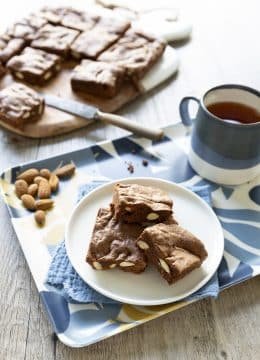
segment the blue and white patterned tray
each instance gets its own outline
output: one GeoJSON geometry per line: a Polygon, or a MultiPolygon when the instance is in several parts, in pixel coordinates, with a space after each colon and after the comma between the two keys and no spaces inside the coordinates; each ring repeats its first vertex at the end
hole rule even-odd
{"type": "Polygon", "coordinates": [[[80,195],[81,189],[87,184],[96,186],[96,183],[129,176],[127,165],[131,161],[135,169],[134,176],[151,176],[166,179],[188,186],[209,184],[212,196],[214,209],[224,229],[225,241],[225,250],[224,257],[218,269],[218,277],[221,290],[260,274],[260,177],[239,187],[232,187],[220,186],[206,181],[197,175],[188,164],[187,155],[189,138],[184,128],[180,123],[166,128],[166,136],[161,142],[153,142],[149,140],[132,137],[127,137],[93,146],[88,148],[6,170],[0,178],[0,183],[3,197],[8,208],[13,225],[35,281],[55,330],[60,340],[69,346],[76,347],[85,346],[109,337],[189,304],[189,300],[168,305],[148,307],[134,306],[125,304],[107,305],[68,303],[63,296],[44,284],[49,264],[55,247],[63,240],[65,224],[72,209],[80,195]],[[47,225],[41,229],[36,227],[32,214],[23,208],[14,193],[14,181],[16,173],[27,168],[34,167],[55,169],[60,162],[66,163],[72,160],[77,164],[77,173],[71,180],[62,182],[60,190],[55,197],[55,208],[47,214],[47,225]],[[142,166],[142,159],[147,159],[150,164],[146,167],[142,166]]]}

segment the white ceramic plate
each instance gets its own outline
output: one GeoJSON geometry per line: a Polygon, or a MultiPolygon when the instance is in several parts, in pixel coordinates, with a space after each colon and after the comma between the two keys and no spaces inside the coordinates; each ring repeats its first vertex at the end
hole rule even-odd
{"type": "Polygon", "coordinates": [[[127,178],[108,183],[91,192],[81,200],[74,210],[67,225],[65,237],[66,249],[71,263],[82,279],[97,291],[113,299],[126,303],[138,305],[158,305],[177,301],[186,297],[201,288],[212,276],[216,270],[223,256],[224,240],[222,229],[216,216],[210,207],[200,198],[190,191],[176,184],[164,180],[149,178],[127,178]],[[181,226],[187,229],[202,240],[208,252],[208,257],[201,267],[197,269],[175,284],[170,286],[161,277],[155,268],[148,266],[144,273],[138,275],[124,272],[117,269],[102,271],[93,270],[91,266],[85,262],[86,255],[97,213],[100,207],[106,207],[111,201],[113,186],[116,182],[127,183],[135,183],[157,187],[168,192],[173,199],[175,216],[181,226]]]}

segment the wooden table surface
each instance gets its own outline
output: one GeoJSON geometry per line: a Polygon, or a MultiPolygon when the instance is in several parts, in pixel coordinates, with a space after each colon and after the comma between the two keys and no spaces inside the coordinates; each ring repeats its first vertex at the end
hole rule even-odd
{"type": "MultiPolygon", "coordinates": [[[[0,199],[0,286],[1,290],[0,307],[0,360],[41,359],[47,360],[62,359],[96,359],[136,359],[140,360],[147,359],[190,359],[194,360],[209,359],[250,359],[255,360],[260,358],[260,281],[259,277],[225,291],[215,300],[208,299],[191,305],[168,315],[84,349],[71,349],[57,341],[40,299],[9,219],[7,210],[0,199]]],[[[175,78],[122,110],[123,114],[134,120],[147,124],[163,125],[178,121],[178,103],[183,96],[192,94],[199,95],[212,86],[222,83],[241,83],[260,89],[260,80],[259,1],[192,0],[180,2],[182,14],[190,18],[194,26],[192,38],[188,41],[174,45],[178,50],[181,61],[179,72],[175,78]]],[[[99,125],[64,136],[43,140],[27,140],[0,129],[0,170],[28,161],[44,158],[83,147],[101,140],[117,137],[125,133],[117,128],[99,125]]],[[[0,19],[2,28],[9,22],[46,2],[29,0],[20,1],[9,0],[2,3],[0,19]]],[[[56,1],[47,1],[54,5],[56,1]]]]}

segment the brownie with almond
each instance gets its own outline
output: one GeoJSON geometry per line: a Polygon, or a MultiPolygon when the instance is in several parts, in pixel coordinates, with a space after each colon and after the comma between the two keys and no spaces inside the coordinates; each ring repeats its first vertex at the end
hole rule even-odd
{"type": "Polygon", "coordinates": [[[146,255],[149,262],[155,265],[162,276],[170,285],[181,279],[195,269],[200,267],[202,263],[207,257],[207,252],[202,242],[194,235],[177,224],[171,224],[169,225],[161,223],[146,228],[140,236],[137,242],[138,247],[145,252],[146,255]]]}
{"type": "Polygon", "coordinates": [[[26,47],[20,55],[15,56],[10,59],[7,64],[7,67],[15,78],[19,79],[31,84],[43,85],[52,78],[58,73],[61,67],[61,60],[59,56],[55,54],[48,53],[44,51],[37,49],[26,47]]]}
{"type": "Polygon", "coordinates": [[[143,230],[143,226],[136,224],[128,224],[118,221],[114,217],[112,208],[101,208],[98,212],[90,244],[88,250],[86,261],[96,270],[107,270],[115,268],[121,269],[121,270],[133,273],[140,273],[144,271],[147,265],[146,259],[143,251],[137,246],[136,241],[143,230]]]}
{"type": "Polygon", "coordinates": [[[114,188],[112,204],[114,208],[116,219],[129,223],[140,223],[138,224],[148,223],[153,224],[167,220],[172,214],[173,201],[166,192],[158,188],[136,184],[123,184],[117,183],[114,188]]]}

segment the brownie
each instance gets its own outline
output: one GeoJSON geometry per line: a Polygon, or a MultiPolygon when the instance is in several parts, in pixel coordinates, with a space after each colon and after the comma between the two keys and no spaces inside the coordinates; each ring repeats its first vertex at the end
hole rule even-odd
{"type": "Polygon", "coordinates": [[[70,7],[58,7],[54,8],[46,7],[41,10],[41,15],[49,22],[55,25],[62,25],[66,27],[82,31],[91,29],[99,19],[99,16],[95,14],[79,11],[70,7]]]}
{"type": "Polygon", "coordinates": [[[111,208],[101,208],[97,215],[96,221],[88,251],[86,260],[94,269],[99,270],[111,269],[117,267],[122,270],[134,273],[140,273],[144,271],[146,267],[146,259],[144,253],[137,247],[136,242],[137,239],[143,230],[143,227],[137,224],[128,224],[120,222],[117,222],[113,215],[111,208]]]}
{"type": "Polygon", "coordinates": [[[37,49],[26,47],[20,55],[15,56],[10,59],[7,64],[7,67],[11,72],[14,77],[32,84],[43,85],[55,75],[60,69],[60,57],[57,55],[48,53],[44,51],[37,49]]]}
{"type": "Polygon", "coordinates": [[[122,18],[115,16],[113,17],[104,16],[100,17],[96,25],[97,27],[101,28],[107,32],[121,35],[125,33],[126,31],[130,26],[130,22],[122,18]]]}
{"type": "Polygon", "coordinates": [[[83,12],[70,8],[69,8],[64,11],[61,21],[61,25],[74,29],[78,30],[83,31],[89,30],[94,27],[99,18],[99,16],[97,15],[83,12]]]}
{"type": "Polygon", "coordinates": [[[22,84],[18,83],[14,83],[0,91],[0,120],[6,123],[16,127],[21,127],[29,122],[33,122],[39,120],[44,110],[44,100],[39,96],[37,92],[22,84]]]}
{"type": "Polygon", "coordinates": [[[116,64],[113,64],[88,60],[81,60],[81,64],[76,67],[73,72],[71,80],[71,86],[74,91],[80,91],[90,93],[101,97],[112,98],[117,94],[124,79],[125,71],[122,67],[116,64]]]}
{"type": "Polygon", "coordinates": [[[75,30],[60,26],[55,26],[48,24],[39,30],[31,44],[32,47],[37,48],[48,51],[48,52],[55,53],[59,55],[65,56],[68,54],[69,48],[74,39],[78,36],[79,32],[75,30]]]}
{"type": "Polygon", "coordinates": [[[126,68],[128,75],[137,79],[142,78],[145,74],[152,66],[160,58],[164,51],[166,44],[162,41],[154,38],[146,34],[135,31],[133,29],[129,29],[118,41],[118,42],[111,46],[98,57],[98,60],[116,63],[126,68]]]}
{"type": "Polygon", "coordinates": [[[16,55],[21,52],[25,45],[25,41],[22,39],[9,39],[4,37],[2,38],[1,36],[0,41],[0,60],[4,65],[12,56],[16,55]]]}
{"type": "Polygon", "coordinates": [[[16,22],[12,27],[7,30],[7,33],[10,37],[15,38],[21,38],[27,42],[27,44],[31,42],[30,41],[34,39],[37,31],[39,29],[46,24],[47,24],[47,20],[35,14],[32,14],[27,17],[16,22]]]}
{"type": "Polygon", "coordinates": [[[143,250],[147,257],[148,261],[154,264],[164,279],[170,284],[174,283],[189,273],[196,268],[200,267],[207,256],[207,252],[202,242],[196,237],[188,231],[184,229],[180,226],[175,224],[168,225],[161,223],[146,228],[142,233],[137,242],[139,248],[143,250]]]}
{"type": "Polygon", "coordinates": [[[64,12],[64,8],[62,7],[52,7],[44,6],[40,11],[40,16],[47,20],[50,23],[56,25],[60,25],[62,20],[62,17],[64,12]]]}
{"type": "Polygon", "coordinates": [[[113,199],[113,205],[115,212],[115,216],[117,220],[121,219],[125,222],[130,223],[155,223],[164,221],[172,215],[172,208],[173,202],[166,192],[154,187],[144,186],[136,184],[116,184],[114,188],[113,199]]]}
{"type": "Polygon", "coordinates": [[[71,53],[74,58],[78,59],[83,58],[87,58],[96,59],[98,55],[116,41],[119,37],[119,35],[114,33],[110,33],[103,29],[98,27],[94,27],[94,28],[88,31],[82,32],[72,44],[71,47],[71,53]]]}

